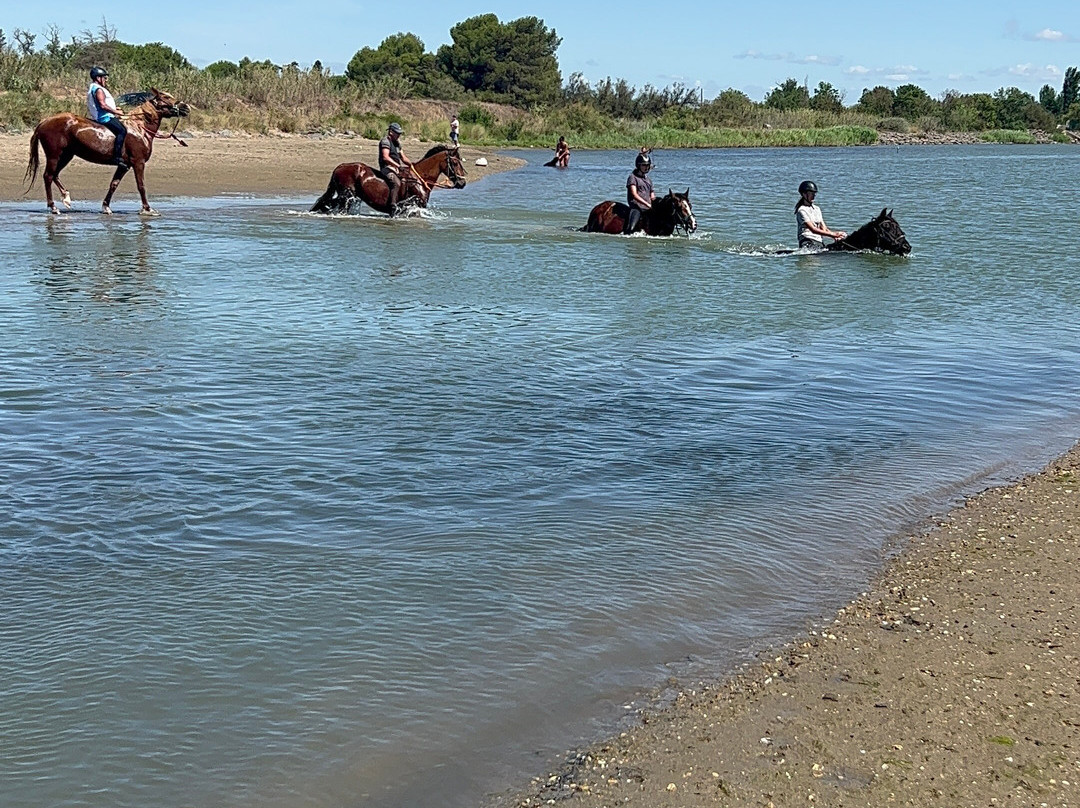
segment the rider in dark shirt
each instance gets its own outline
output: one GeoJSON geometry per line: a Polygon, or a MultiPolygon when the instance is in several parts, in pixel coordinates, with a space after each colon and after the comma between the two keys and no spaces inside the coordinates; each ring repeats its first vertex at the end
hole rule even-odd
{"type": "Polygon", "coordinates": [[[641,149],[635,160],[635,169],[629,176],[627,180],[627,204],[629,208],[629,213],[624,224],[624,234],[630,234],[636,229],[639,223],[642,211],[650,209],[655,198],[652,182],[647,175],[652,166],[651,158],[647,149],[641,149]]]}
{"type": "Polygon", "coordinates": [[[403,133],[400,123],[394,122],[388,126],[387,135],[379,142],[379,173],[389,185],[389,198],[390,216],[395,216],[402,183],[401,174],[410,168],[412,163],[403,153],[400,146],[400,138],[403,133]]]}

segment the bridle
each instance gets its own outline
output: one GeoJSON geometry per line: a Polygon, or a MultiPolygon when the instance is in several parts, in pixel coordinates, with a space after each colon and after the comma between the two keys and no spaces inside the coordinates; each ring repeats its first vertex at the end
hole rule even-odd
{"type": "Polygon", "coordinates": [[[449,183],[445,184],[441,182],[441,177],[438,177],[435,182],[430,183],[421,176],[416,170],[414,166],[410,164],[410,169],[415,177],[426,189],[429,193],[434,188],[452,189],[456,188],[456,183],[461,177],[466,175],[463,165],[461,176],[457,173],[453,166],[454,160],[451,159],[451,155],[448,149],[444,154],[445,161],[444,172],[449,179],[449,183]]]}
{"type": "Polygon", "coordinates": [[[692,220],[692,208],[688,200],[684,200],[677,195],[672,195],[673,216],[675,219],[675,229],[677,230],[681,228],[688,237],[691,231],[690,227],[692,220]],[[683,213],[681,202],[684,202],[691,211],[687,214],[683,213]]]}

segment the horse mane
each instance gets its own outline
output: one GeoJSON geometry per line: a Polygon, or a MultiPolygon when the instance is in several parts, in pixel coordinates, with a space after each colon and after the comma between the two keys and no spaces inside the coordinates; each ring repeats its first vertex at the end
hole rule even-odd
{"type": "Polygon", "coordinates": [[[426,159],[434,155],[451,150],[451,147],[444,144],[435,144],[421,159],[426,159]]]}
{"type": "Polygon", "coordinates": [[[122,95],[117,99],[117,103],[124,106],[133,107],[141,105],[154,97],[153,91],[139,91],[126,93],[122,95]]]}

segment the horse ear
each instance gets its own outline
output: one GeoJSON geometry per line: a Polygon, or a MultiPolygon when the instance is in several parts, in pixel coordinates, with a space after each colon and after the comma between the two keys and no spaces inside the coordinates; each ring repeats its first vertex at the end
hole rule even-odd
{"type": "Polygon", "coordinates": [[[888,215],[889,218],[893,218],[893,215],[894,209],[890,209],[892,210],[889,210],[888,215]]]}
{"type": "Polygon", "coordinates": [[[685,196],[687,200],[688,202],[690,198],[690,190],[688,186],[686,192],[685,196]]]}
{"type": "Polygon", "coordinates": [[[887,208],[885,207],[884,206],[881,212],[878,217],[879,220],[884,220],[887,216],[887,208]]]}
{"type": "Polygon", "coordinates": [[[674,195],[672,190],[669,186],[669,189],[668,196],[672,196],[674,195]]]}

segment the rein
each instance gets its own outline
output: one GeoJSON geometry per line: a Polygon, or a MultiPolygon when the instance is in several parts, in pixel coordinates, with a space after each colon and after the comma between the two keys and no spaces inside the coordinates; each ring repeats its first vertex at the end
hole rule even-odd
{"type": "Polygon", "coordinates": [[[177,141],[181,146],[186,147],[189,145],[175,134],[179,123],[180,119],[178,116],[174,121],[174,126],[172,132],[167,135],[161,135],[156,130],[151,133],[153,139],[172,139],[177,141]]]}
{"type": "MultiPolygon", "coordinates": [[[[425,187],[430,192],[433,188],[453,189],[454,187],[453,183],[446,184],[442,184],[442,179],[441,174],[434,183],[430,183],[421,176],[416,170],[414,165],[410,164],[409,168],[413,174],[425,187]]],[[[449,168],[449,160],[447,160],[447,165],[449,168]]]]}

